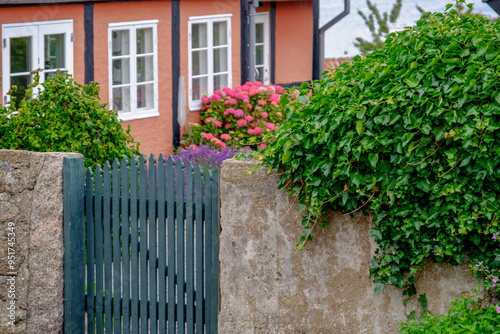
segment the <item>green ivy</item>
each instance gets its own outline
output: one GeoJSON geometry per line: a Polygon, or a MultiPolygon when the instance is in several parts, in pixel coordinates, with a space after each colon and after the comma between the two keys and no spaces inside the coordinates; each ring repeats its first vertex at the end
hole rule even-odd
{"type": "Polygon", "coordinates": [[[382,49],[363,57],[357,56],[349,63],[342,64],[339,69],[324,73],[321,80],[302,85],[295,102],[290,104],[286,95],[282,96],[281,103],[287,114],[275,141],[267,149],[264,163],[280,172],[279,187],[286,187],[297,198],[299,210],[305,213],[302,221],[303,231],[298,247],[303,247],[317,225],[328,225],[322,218],[328,209],[351,214],[362,211],[373,216],[373,227],[370,234],[378,244],[370,269],[378,294],[387,282],[403,289],[406,295],[416,294],[414,273],[423,267],[426,258],[455,265],[460,264],[466,255],[474,262],[483,261],[494,273],[500,269],[500,252],[490,234],[498,231],[500,203],[497,199],[500,184],[500,26],[483,17],[462,14],[448,4],[446,13],[425,13],[415,26],[389,36],[382,49]]]}
{"type": "Polygon", "coordinates": [[[124,132],[121,123],[117,118],[117,111],[106,109],[106,105],[100,102],[98,84],[93,82],[88,85],[83,85],[76,83],[70,75],[59,75],[42,83],[37,96],[31,97],[31,90],[38,85],[39,73],[34,72],[34,83],[29,86],[24,99],[18,102],[15,97],[15,86],[10,94],[12,99],[9,106],[0,106],[0,149],[6,149],[27,150],[39,152],[76,152],[84,155],[86,167],[94,167],[98,164],[103,165],[106,160],[139,154],[138,143],[134,141],[130,133],[130,127],[124,132]]]}

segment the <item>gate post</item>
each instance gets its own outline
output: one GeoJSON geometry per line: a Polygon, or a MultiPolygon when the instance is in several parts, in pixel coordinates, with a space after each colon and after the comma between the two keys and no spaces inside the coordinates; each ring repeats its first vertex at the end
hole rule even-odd
{"type": "Polygon", "coordinates": [[[84,158],[78,155],[64,156],[63,167],[64,238],[64,246],[65,250],[64,257],[65,288],[64,305],[64,333],[79,334],[85,332],[85,247],[84,202],[84,158]]]}

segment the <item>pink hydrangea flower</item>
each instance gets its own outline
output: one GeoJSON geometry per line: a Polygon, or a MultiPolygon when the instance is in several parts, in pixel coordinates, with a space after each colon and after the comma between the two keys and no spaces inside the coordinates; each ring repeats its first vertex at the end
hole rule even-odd
{"type": "Polygon", "coordinates": [[[198,147],[196,145],[192,144],[188,146],[193,150],[197,150],[198,147]]]}
{"type": "Polygon", "coordinates": [[[256,135],[261,135],[263,133],[262,128],[258,127],[257,127],[253,130],[253,134],[256,135]]]}
{"type": "Polygon", "coordinates": [[[266,123],[265,128],[270,130],[274,130],[278,127],[276,125],[276,127],[271,123],[266,123]]]}
{"type": "Polygon", "coordinates": [[[214,93],[214,94],[221,95],[222,95],[222,91],[220,90],[216,90],[214,93]]]}
{"type": "Polygon", "coordinates": [[[269,101],[272,101],[270,102],[274,101],[279,102],[280,100],[280,96],[281,95],[277,94],[272,93],[269,99],[269,101]]]}
{"type": "Polygon", "coordinates": [[[263,85],[260,81],[256,81],[255,80],[254,85],[258,87],[262,87],[263,85]]]}
{"type": "Polygon", "coordinates": [[[229,129],[233,126],[229,123],[227,123],[224,128],[227,129],[229,129]]]}
{"type": "Polygon", "coordinates": [[[267,145],[262,143],[262,144],[259,145],[259,149],[263,150],[264,149],[268,146],[267,145]]]}
{"type": "Polygon", "coordinates": [[[267,119],[269,116],[267,112],[262,112],[260,115],[262,119],[267,119]]]}
{"type": "Polygon", "coordinates": [[[221,96],[217,94],[213,94],[211,98],[212,101],[219,101],[221,100],[221,96]]]}
{"type": "Polygon", "coordinates": [[[265,100],[261,99],[257,101],[257,103],[262,106],[265,106],[267,103],[265,100]]]}
{"type": "Polygon", "coordinates": [[[248,103],[250,101],[249,97],[245,97],[243,100],[244,103],[248,103]]]}
{"type": "Polygon", "coordinates": [[[213,118],[212,117],[208,117],[203,121],[206,123],[212,122],[213,118]]]}
{"type": "Polygon", "coordinates": [[[262,109],[262,107],[258,106],[256,106],[255,109],[257,111],[261,111],[262,109]]]}
{"type": "Polygon", "coordinates": [[[235,116],[233,117],[239,118],[244,117],[244,111],[240,109],[236,109],[233,114],[235,116]]]}
{"type": "Polygon", "coordinates": [[[236,99],[232,98],[229,99],[224,102],[225,105],[236,105],[237,103],[236,99]]]}
{"type": "Polygon", "coordinates": [[[235,97],[235,91],[230,88],[227,87],[223,89],[223,92],[227,94],[227,96],[234,97],[235,97]]]}
{"type": "Polygon", "coordinates": [[[241,100],[245,99],[246,97],[245,95],[239,92],[238,92],[234,94],[234,98],[241,100]]]}
{"type": "Polygon", "coordinates": [[[231,136],[228,134],[225,133],[221,135],[220,138],[224,140],[231,140],[231,136]]]}
{"type": "Polygon", "coordinates": [[[248,103],[247,106],[249,110],[252,110],[253,108],[252,104],[248,103]]]}
{"type": "Polygon", "coordinates": [[[253,135],[254,134],[254,130],[252,128],[248,128],[246,132],[248,133],[246,134],[253,135]]]}
{"type": "Polygon", "coordinates": [[[214,121],[213,123],[215,126],[220,128],[221,126],[222,128],[222,125],[220,121],[214,121]]]}
{"type": "Polygon", "coordinates": [[[247,146],[243,147],[244,152],[245,151],[250,150],[252,149],[248,146],[247,146]]]}
{"type": "Polygon", "coordinates": [[[237,121],[237,126],[241,128],[242,127],[247,126],[247,121],[243,119],[241,119],[237,121]]]}
{"type": "Polygon", "coordinates": [[[209,140],[214,139],[216,138],[210,133],[205,133],[204,138],[205,139],[209,140]]]}
{"type": "Polygon", "coordinates": [[[203,96],[201,102],[202,100],[202,104],[208,104],[210,102],[210,98],[206,96],[203,96]]]}
{"type": "Polygon", "coordinates": [[[278,105],[278,102],[274,101],[273,102],[272,100],[271,105],[276,106],[278,105]]]}
{"type": "Polygon", "coordinates": [[[250,115],[246,115],[248,116],[245,116],[245,120],[247,120],[247,122],[251,122],[253,119],[254,118],[250,115]]]}

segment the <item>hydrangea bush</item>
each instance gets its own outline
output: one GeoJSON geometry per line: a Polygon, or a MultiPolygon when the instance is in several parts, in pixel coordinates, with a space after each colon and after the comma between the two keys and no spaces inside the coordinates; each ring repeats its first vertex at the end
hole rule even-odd
{"type": "Polygon", "coordinates": [[[231,147],[249,149],[263,149],[267,146],[263,139],[264,135],[273,133],[282,122],[283,116],[279,103],[281,94],[286,93],[281,86],[273,85],[264,85],[259,82],[248,82],[234,89],[226,88],[216,91],[211,97],[203,96],[201,115],[202,125],[190,123],[180,143],[186,147],[190,145],[209,144],[219,148],[231,147]]]}

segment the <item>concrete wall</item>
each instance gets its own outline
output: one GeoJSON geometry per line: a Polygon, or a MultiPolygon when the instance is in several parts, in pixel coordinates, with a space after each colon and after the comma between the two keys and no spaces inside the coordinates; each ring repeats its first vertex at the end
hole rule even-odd
{"type": "Polygon", "coordinates": [[[38,153],[23,151],[0,150],[0,334],[19,333],[62,333],[63,327],[64,274],[63,269],[63,199],[62,176],[63,157],[69,153],[38,153]],[[14,256],[13,263],[8,262],[9,253],[14,256]],[[8,237],[15,243],[12,250],[8,237]],[[14,304],[14,317],[9,309],[14,304]],[[14,320],[14,325],[8,323],[14,320]]]}
{"type": "MultiPolygon", "coordinates": [[[[368,277],[371,257],[377,247],[369,235],[371,219],[361,214],[351,217],[336,213],[329,214],[330,226],[325,230],[319,229],[314,231],[315,239],[307,244],[304,250],[297,250],[296,246],[302,229],[296,203],[283,192],[276,189],[277,176],[267,173],[267,168],[261,168],[249,175],[245,171],[254,166],[256,162],[225,160],[222,167],[220,185],[221,214],[220,257],[220,292],[219,333],[374,333],[397,333],[397,327],[411,310],[418,309],[417,295],[404,307],[401,290],[387,285],[385,292],[374,297],[372,279],[368,277]]],[[[417,292],[427,294],[428,306],[432,312],[445,313],[452,299],[474,289],[478,282],[469,274],[467,264],[456,267],[428,263],[425,270],[417,275],[417,292]]]]}

